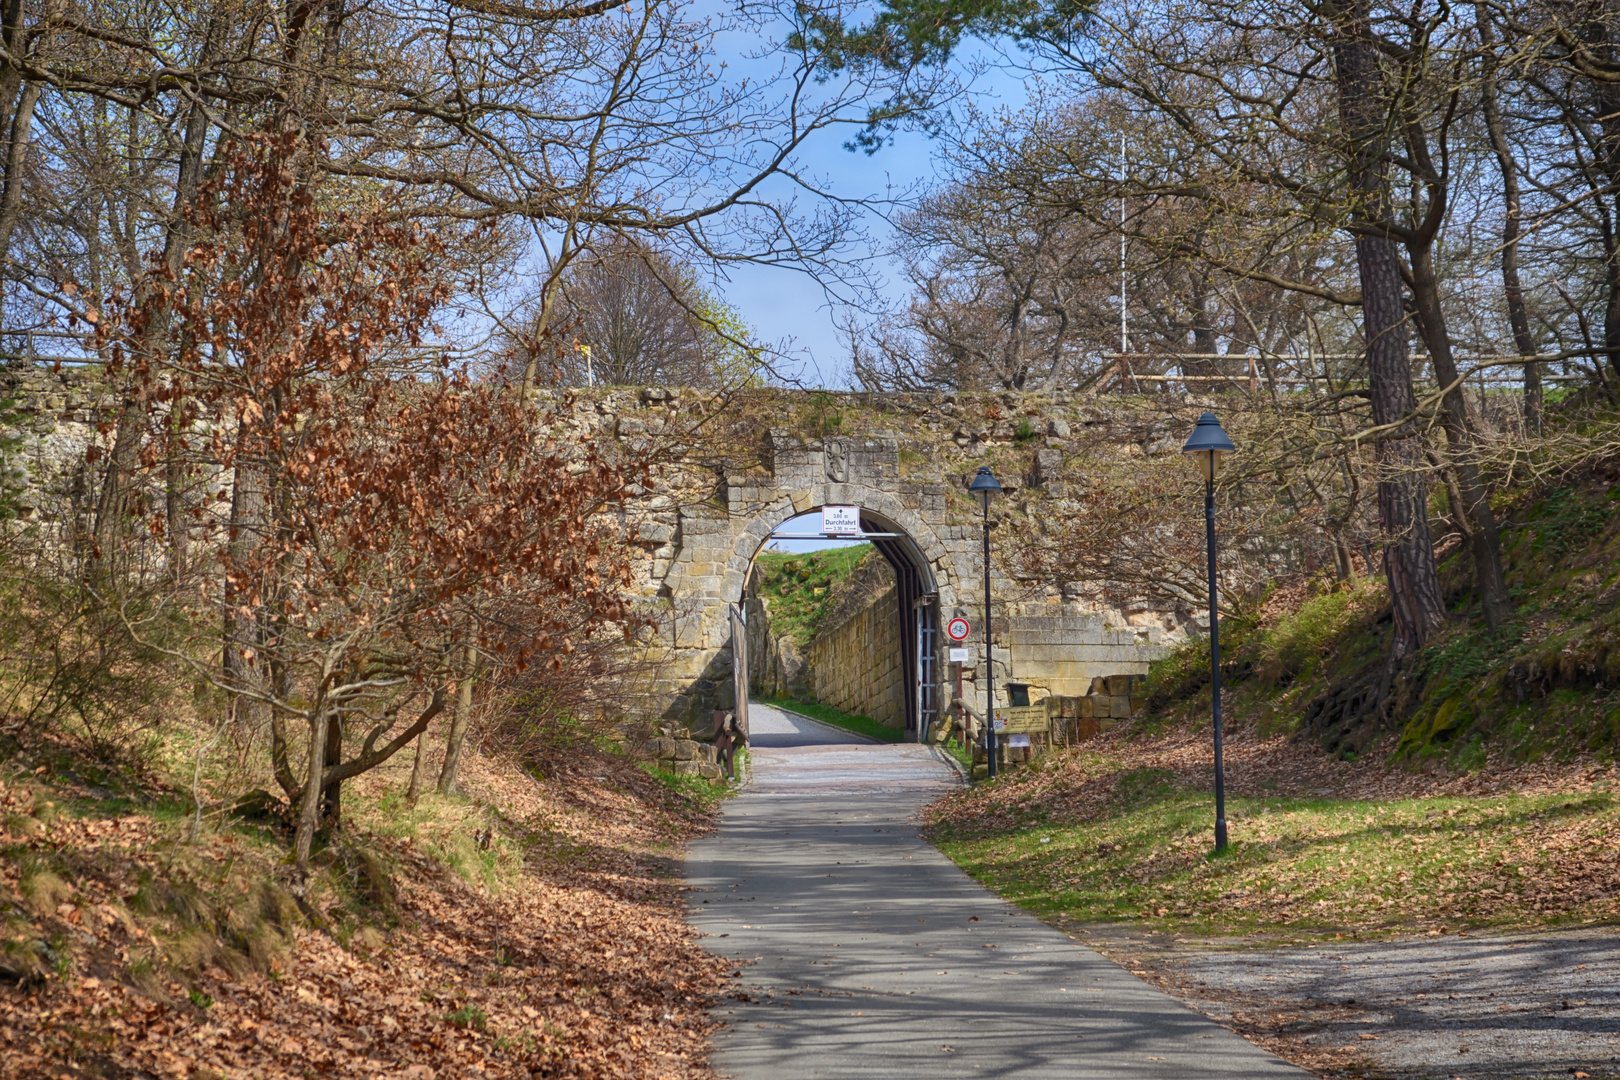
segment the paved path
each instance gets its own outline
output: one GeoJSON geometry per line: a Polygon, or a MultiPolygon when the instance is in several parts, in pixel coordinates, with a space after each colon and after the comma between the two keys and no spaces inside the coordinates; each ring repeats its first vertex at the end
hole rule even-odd
{"type": "Polygon", "coordinates": [[[951,1080],[970,1077],[1062,1078],[1066,1080],[1302,1079],[1307,1076],[981,888],[918,836],[915,819],[920,806],[958,783],[956,771],[926,748],[914,745],[883,746],[751,703],[753,780],[744,793],[727,803],[718,833],[693,846],[687,862],[691,919],[718,953],[744,962],[740,984],[746,1001],[728,1001],[720,1016],[729,1026],[716,1036],[716,1071],[739,1080],[951,1080]]]}
{"type": "Polygon", "coordinates": [[[1404,1076],[1464,1077],[1473,1080],[1571,1075],[1615,1076],[1620,1067],[1620,936],[1613,928],[1581,927],[1545,933],[1458,937],[1450,935],[1384,942],[1334,942],[1303,948],[1255,950],[1169,948],[1159,957],[1144,949],[1132,950],[1150,966],[1182,983],[1181,994],[1216,1016],[1288,1017],[1277,1033],[1315,1049],[1353,1048],[1356,1057],[1372,1060],[1376,1072],[1404,1076]]]}

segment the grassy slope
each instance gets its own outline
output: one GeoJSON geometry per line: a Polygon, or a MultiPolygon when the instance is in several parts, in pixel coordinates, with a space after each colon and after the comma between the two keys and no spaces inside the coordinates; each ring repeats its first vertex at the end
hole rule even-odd
{"type": "Polygon", "coordinates": [[[315,858],[316,874],[301,898],[287,881],[286,834],[275,822],[244,822],[208,800],[198,829],[183,786],[167,780],[165,770],[92,760],[74,744],[7,747],[0,773],[0,908],[5,909],[0,969],[0,1075],[22,1078],[73,1075],[186,1075],[206,1077],[362,1075],[379,1062],[390,1075],[470,1075],[473,1064],[492,1076],[625,1074],[707,1078],[705,996],[720,989],[724,966],[701,950],[686,927],[672,865],[683,839],[706,826],[709,805],[616,754],[575,746],[527,772],[469,749],[462,781],[470,797],[426,797],[413,809],[399,796],[411,768],[405,757],[352,783],[344,797],[349,826],[315,858]]]}
{"type": "Polygon", "coordinates": [[[765,552],[757,557],[756,564],[762,571],[762,595],[770,600],[771,626],[778,635],[791,638],[806,648],[814,638],[821,622],[829,612],[836,597],[835,586],[848,578],[875,550],[869,543],[802,554],[765,552]]]}
{"type": "Polygon", "coordinates": [[[1151,714],[1115,736],[935,805],[932,836],[969,872],[1031,909],[1058,921],[1127,919],[1177,932],[1271,934],[1292,939],[1473,927],[1509,928],[1611,922],[1620,917],[1620,816],[1613,759],[1620,727],[1620,487],[1594,480],[1529,499],[1506,514],[1503,543],[1517,607],[1512,624],[1494,638],[1469,619],[1467,552],[1453,553],[1442,568],[1456,617],[1398,681],[1394,718],[1383,725],[1341,707],[1378,671],[1388,634],[1387,607],[1377,582],[1325,592],[1266,622],[1233,619],[1222,641],[1228,718],[1228,811],[1234,845],[1226,857],[1211,858],[1208,650],[1195,644],[1156,666],[1149,683],[1151,714]]]}
{"type": "MultiPolygon", "coordinates": [[[[1382,583],[1366,580],[1312,597],[1290,613],[1261,625],[1252,619],[1223,619],[1223,679],[1231,696],[1230,713],[1267,731],[1301,735],[1342,756],[1394,754],[1405,763],[1475,771],[1490,762],[1516,763],[1589,752],[1609,761],[1620,744],[1620,484],[1592,481],[1551,491],[1508,510],[1501,530],[1505,567],[1516,610],[1500,634],[1491,635],[1478,618],[1471,590],[1471,563],[1466,550],[1454,550],[1442,563],[1442,575],[1452,607],[1452,621],[1405,670],[1396,687],[1394,725],[1351,721],[1346,706],[1376,676],[1386,652],[1389,621],[1382,583]]],[[[1147,687],[1151,706],[1162,724],[1194,722],[1208,713],[1208,650],[1200,643],[1155,666],[1147,687]]]]}

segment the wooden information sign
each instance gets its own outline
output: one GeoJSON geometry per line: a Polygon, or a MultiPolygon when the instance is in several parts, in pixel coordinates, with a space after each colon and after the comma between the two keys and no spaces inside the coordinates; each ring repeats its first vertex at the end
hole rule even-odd
{"type": "Polygon", "coordinates": [[[1037,733],[1046,734],[1049,730],[1049,721],[1045,704],[1019,707],[997,708],[994,712],[994,728],[997,733],[1037,733]]]}

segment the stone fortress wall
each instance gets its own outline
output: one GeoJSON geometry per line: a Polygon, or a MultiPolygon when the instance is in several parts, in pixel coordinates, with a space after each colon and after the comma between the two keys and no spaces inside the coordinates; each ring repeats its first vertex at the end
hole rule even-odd
{"type": "MultiPolygon", "coordinates": [[[[1143,673],[1166,646],[1201,628],[1200,613],[1127,597],[1117,602],[1083,584],[1015,581],[999,561],[992,564],[996,645],[988,655],[983,636],[979,511],[964,486],[980,463],[991,462],[1006,489],[995,512],[1014,527],[1084,514],[1084,502],[1069,481],[1085,468],[1079,435],[1094,452],[1099,439],[1123,455],[1171,455],[1180,447],[1164,394],[1147,407],[1130,399],[1048,394],[876,394],[759,390],[723,400],[708,392],[666,388],[599,388],[535,395],[556,411],[559,437],[633,449],[664,446],[668,458],[625,511],[636,559],[635,590],[661,625],[648,653],[660,666],[643,711],[702,733],[710,710],[733,706],[728,605],[741,601],[754,556],[772,531],[791,517],[828,504],[861,506],[871,521],[908,536],[917,565],[931,583],[939,628],[956,615],[975,624],[963,692],[971,698],[984,664],[994,664],[998,688],[1012,679],[1030,684],[1032,696],[1087,696],[1095,678],[1143,673]],[[688,441],[701,422],[741,432],[720,452],[688,441]]],[[[32,517],[82,512],[84,451],[117,401],[95,368],[0,367],[0,393],[18,398],[32,517]]],[[[829,674],[829,687],[866,680],[880,698],[887,668],[874,661],[863,675],[829,674]]],[[[825,655],[854,658],[854,647],[828,641],[825,655]]],[[[852,641],[871,632],[847,622],[852,641]]],[[[945,673],[943,632],[936,672],[945,673]]],[[[832,664],[833,672],[857,666],[853,659],[832,664]]],[[[784,656],[778,674],[791,682],[784,656]]],[[[878,599],[871,618],[885,617],[878,599]]],[[[1203,404],[1188,398],[1183,412],[1203,404]]]]}

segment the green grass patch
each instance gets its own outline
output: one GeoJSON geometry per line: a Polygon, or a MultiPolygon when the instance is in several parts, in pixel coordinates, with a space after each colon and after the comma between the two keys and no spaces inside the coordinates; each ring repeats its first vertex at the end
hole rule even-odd
{"type": "Polygon", "coordinates": [[[755,700],[786,710],[799,713],[828,724],[887,743],[897,743],[905,740],[905,732],[881,723],[865,716],[848,714],[818,702],[787,698],[756,698],[755,700]]]}
{"type": "Polygon", "coordinates": [[[862,544],[807,553],[761,552],[754,562],[760,573],[760,594],[769,601],[771,626],[776,634],[792,638],[802,647],[808,647],[832,607],[837,585],[848,579],[867,558],[876,556],[872,544],[862,544]]]}
{"type": "MultiPolygon", "coordinates": [[[[699,808],[709,808],[735,792],[731,785],[715,785],[710,780],[696,776],[681,776],[652,762],[641,762],[640,767],[671,792],[699,808]]],[[[739,776],[743,774],[746,760],[739,758],[736,765],[739,776]]]]}
{"type": "Polygon", "coordinates": [[[948,739],[939,747],[961,766],[966,774],[971,777],[974,764],[972,747],[960,745],[953,739],[948,739]]]}
{"type": "Polygon", "coordinates": [[[969,874],[1008,899],[1051,921],[1124,922],[1176,933],[1286,936],[1306,939],[1386,935],[1438,928],[1502,930],[1613,921],[1620,913],[1613,887],[1620,875],[1620,807],[1611,793],[1347,800],[1296,796],[1228,798],[1230,845],[1223,857],[1213,857],[1213,799],[1207,791],[1190,789],[1166,769],[1135,767],[1095,754],[1054,756],[1055,764],[1018,772],[937,805],[930,838],[969,874]]]}

